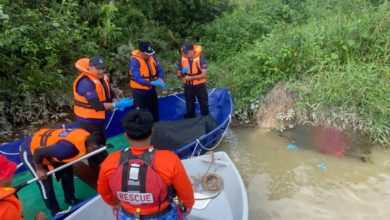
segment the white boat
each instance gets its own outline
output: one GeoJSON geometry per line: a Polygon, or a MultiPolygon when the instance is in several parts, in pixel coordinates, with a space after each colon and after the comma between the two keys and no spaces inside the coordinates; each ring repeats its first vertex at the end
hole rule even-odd
{"type": "MultiPolygon", "coordinates": [[[[182,161],[187,172],[191,179],[199,177],[205,174],[206,172],[218,174],[223,183],[219,192],[213,193],[209,193],[205,191],[201,192],[195,192],[195,204],[190,215],[186,218],[190,220],[248,220],[248,202],[246,190],[240,174],[232,161],[225,152],[217,152],[213,154],[208,154],[183,160],[182,161]]],[[[115,217],[112,212],[110,207],[102,200],[100,196],[96,196],[64,219],[71,220],[99,219],[110,220],[115,220],[115,217]]]]}
{"type": "Polygon", "coordinates": [[[201,156],[188,159],[182,161],[189,177],[197,177],[203,175],[208,169],[210,173],[216,173],[223,181],[222,188],[215,198],[209,199],[204,199],[210,197],[210,194],[206,192],[200,193],[195,191],[195,204],[188,218],[190,220],[248,220],[248,202],[247,193],[242,179],[237,169],[232,161],[225,152],[217,152],[213,154],[206,154],[201,156]]]}

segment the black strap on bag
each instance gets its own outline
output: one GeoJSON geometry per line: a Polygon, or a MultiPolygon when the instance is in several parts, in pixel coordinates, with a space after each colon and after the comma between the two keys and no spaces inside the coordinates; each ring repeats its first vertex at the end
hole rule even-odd
{"type": "Polygon", "coordinates": [[[137,191],[143,193],[147,192],[146,191],[146,175],[148,166],[151,166],[152,158],[153,160],[155,150],[153,148],[144,152],[143,154],[139,155],[134,155],[129,148],[122,150],[120,156],[119,165],[123,164],[122,177],[122,191],[126,192],[127,191],[137,191]],[[129,184],[129,178],[130,164],[128,161],[138,159],[145,161],[141,165],[139,169],[139,173],[140,173],[138,182],[137,184],[135,180],[133,183],[135,184],[129,184]]]}

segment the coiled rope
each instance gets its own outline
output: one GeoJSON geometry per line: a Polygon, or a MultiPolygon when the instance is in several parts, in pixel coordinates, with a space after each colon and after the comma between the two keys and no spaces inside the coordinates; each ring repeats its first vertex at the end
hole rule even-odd
{"type": "Polygon", "coordinates": [[[223,180],[220,176],[215,173],[210,173],[209,171],[215,159],[214,154],[211,150],[210,152],[211,156],[211,160],[209,165],[208,168],[205,173],[197,178],[193,176],[190,177],[193,181],[193,187],[195,192],[199,185],[201,186],[202,190],[214,195],[204,198],[195,198],[195,200],[205,200],[214,198],[218,196],[223,186],[223,180]]]}

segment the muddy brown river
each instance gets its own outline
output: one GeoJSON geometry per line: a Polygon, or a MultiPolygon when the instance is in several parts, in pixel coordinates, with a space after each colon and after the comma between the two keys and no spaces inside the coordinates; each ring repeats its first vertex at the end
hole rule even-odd
{"type": "Polygon", "coordinates": [[[249,215],[251,220],[282,219],[338,219],[342,220],[349,219],[390,219],[390,150],[378,148],[373,148],[368,162],[363,162],[357,157],[347,155],[342,157],[322,153],[317,149],[313,149],[310,139],[295,140],[299,142],[297,149],[288,149],[287,146],[293,141],[294,137],[305,135],[304,133],[297,133],[291,132],[281,137],[278,133],[255,128],[234,128],[228,131],[218,150],[226,151],[231,157],[240,171],[247,189],[249,204],[249,215]]]}

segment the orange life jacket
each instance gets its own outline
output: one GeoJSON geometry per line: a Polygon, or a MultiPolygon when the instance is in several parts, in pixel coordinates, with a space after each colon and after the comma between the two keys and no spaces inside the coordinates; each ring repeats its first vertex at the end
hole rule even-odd
{"type": "Polygon", "coordinates": [[[68,141],[76,147],[79,152],[76,156],[67,159],[61,160],[55,157],[50,158],[46,158],[42,161],[44,165],[49,165],[55,163],[67,163],[77,159],[82,156],[86,154],[86,149],[85,142],[89,135],[89,133],[82,129],[68,129],[61,128],[57,129],[41,129],[33,135],[31,143],[30,148],[32,155],[34,155],[36,149],[40,147],[48,147],[61,141],[68,141]]]}
{"type": "MultiPolygon", "coordinates": [[[[191,76],[198,75],[202,74],[202,71],[200,63],[201,53],[202,55],[203,50],[202,46],[194,44],[195,55],[194,58],[192,61],[192,65],[190,67],[190,63],[188,58],[184,57],[183,53],[181,57],[181,62],[182,68],[189,66],[189,72],[183,74],[191,76]]],[[[186,81],[186,84],[191,85],[196,85],[207,82],[206,81],[206,78],[201,78],[203,79],[198,79],[186,81]]]]}
{"type": "Polygon", "coordinates": [[[120,206],[128,213],[135,214],[130,211],[139,208],[140,212],[150,209],[158,207],[164,209],[168,206],[169,202],[167,201],[168,195],[168,190],[167,186],[162,178],[155,170],[153,162],[153,158],[155,152],[154,148],[147,150],[141,155],[135,155],[127,148],[121,151],[118,167],[113,173],[109,180],[109,186],[114,197],[120,202],[120,206]]]}
{"type": "Polygon", "coordinates": [[[108,89],[108,94],[106,94],[104,87],[99,79],[92,73],[88,71],[89,62],[89,58],[82,58],[77,61],[75,65],[76,67],[81,73],[76,79],[73,84],[74,104],[74,111],[75,115],[83,118],[92,119],[105,119],[106,115],[106,110],[97,111],[93,108],[91,104],[87,101],[85,97],[77,93],[77,86],[80,80],[85,77],[89,78],[95,85],[95,90],[97,94],[99,101],[103,102],[108,99],[111,99],[110,89],[110,84],[107,75],[104,76],[104,81],[108,89]]]}
{"type": "MultiPolygon", "coordinates": [[[[157,70],[157,66],[156,61],[153,56],[150,56],[148,61],[151,72],[152,73],[150,73],[147,62],[139,55],[140,50],[133,50],[131,59],[136,59],[140,64],[140,76],[144,79],[148,81],[158,80],[157,70]]],[[[147,86],[140,84],[135,81],[132,73],[130,69],[130,83],[129,83],[131,88],[136,89],[151,90],[153,86],[147,86]]]]}
{"type": "MultiPolygon", "coordinates": [[[[12,195],[5,197],[8,193],[9,195],[9,190],[10,188],[5,187],[1,187],[0,190],[0,198],[4,197],[4,198],[0,200],[0,219],[8,219],[6,214],[3,212],[6,211],[2,207],[2,203],[5,202],[10,203],[15,206],[17,212],[20,213],[20,219],[22,219],[22,206],[20,202],[16,197],[16,196],[12,194],[12,195]]],[[[8,205],[7,208],[9,207],[8,205]]]]}

